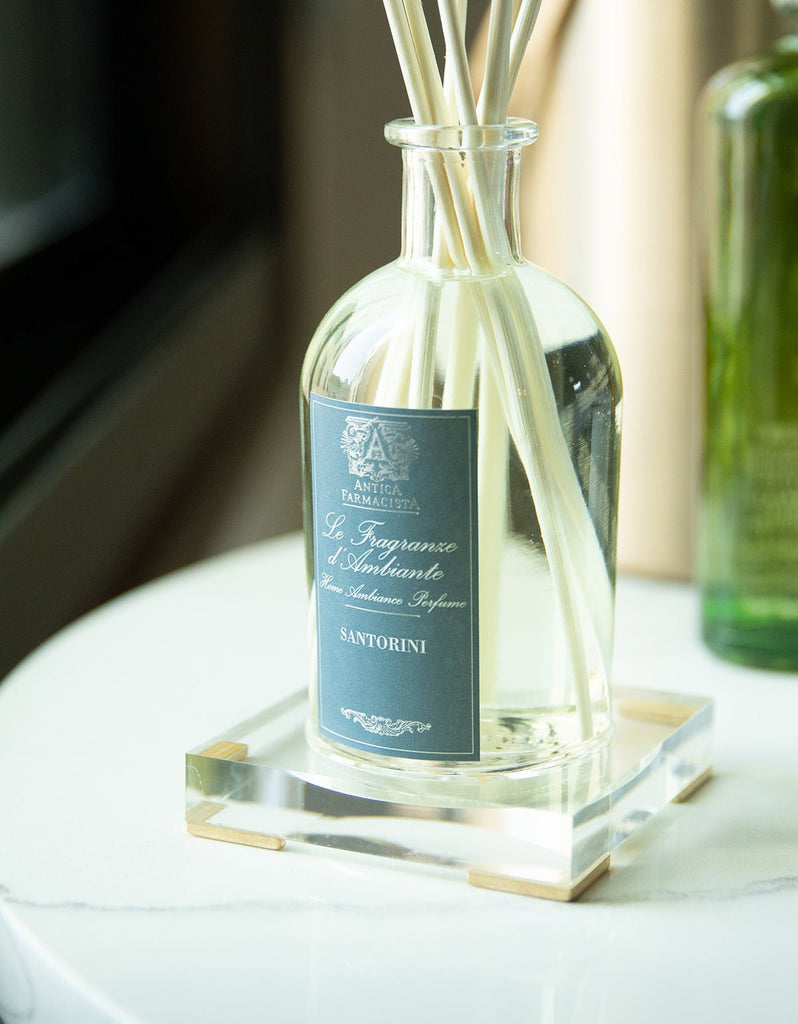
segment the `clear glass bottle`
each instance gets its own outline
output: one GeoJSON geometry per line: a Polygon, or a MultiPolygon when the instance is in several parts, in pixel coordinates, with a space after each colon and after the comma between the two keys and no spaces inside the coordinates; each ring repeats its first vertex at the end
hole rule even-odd
{"type": "Polygon", "coordinates": [[[702,157],[701,196],[702,274],[706,324],[706,384],[705,451],[699,571],[702,589],[703,635],[708,646],[721,656],[747,664],[786,669],[798,669],[798,0],[774,0],[788,18],[790,31],[766,54],[725,68],[709,81],[702,96],[699,117],[702,157]]]}
{"type": "Polygon", "coordinates": [[[404,177],[401,257],[354,285],[325,316],[309,346],[301,377],[306,545],[313,658],[308,739],[314,748],[345,763],[390,772],[442,775],[527,769],[593,750],[610,736],[609,664],[612,644],[621,388],[615,352],[596,316],[567,286],[522,258],[517,227],[520,150],[537,136],[535,124],[517,120],[501,126],[437,129],[399,120],[386,126],[386,138],[403,151],[404,177]]]}

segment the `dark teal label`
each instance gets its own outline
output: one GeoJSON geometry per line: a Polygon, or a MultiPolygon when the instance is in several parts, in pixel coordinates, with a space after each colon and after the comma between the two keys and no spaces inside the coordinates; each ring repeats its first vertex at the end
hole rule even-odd
{"type": "Polygon", "coordinates": [[[310,395],[318,662],[319,731],[338,742],[370,752],[408,758],[478,760],[479,748],[476,410],[400,410],[349,403],[310,395]]]}

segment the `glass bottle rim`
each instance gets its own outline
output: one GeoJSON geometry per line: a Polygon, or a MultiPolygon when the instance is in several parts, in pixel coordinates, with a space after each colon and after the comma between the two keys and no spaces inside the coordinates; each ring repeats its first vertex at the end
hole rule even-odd
{"type": "Polygon", "coordinates": [[[539,135],[537,123],[521,118],[508,118],[505,124],[456,126],[418,124],[411,118],[402,118],[387,123],[384,132],[386,140],[393,145],[403,148],[461,152],[467,151],[504,150],[519,148],[533,143],[539,135]]]}

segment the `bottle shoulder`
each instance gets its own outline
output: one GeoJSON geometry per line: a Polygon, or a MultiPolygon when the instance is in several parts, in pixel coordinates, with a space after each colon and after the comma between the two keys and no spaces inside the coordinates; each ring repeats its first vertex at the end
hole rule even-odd
{"type": "Polygon", "coordinates": [[[798,108],[798,37],[787,37],[763,54],[728,65],[717,72],[709,79],[702,92],[702,106],[708,115],[731,121],[744,120],[755,116],[764,108],[783,106],[798,108]]]}
{"type": "MultiPolygon", "coordinates": [[[[513,273],[525,294],[541,344],[547,355],[575,344],[588,345],[614,378],[619,378],[615,353],[606,331],[588,304],[575,291],[543,268],[522,260],[505,274],[489,278],[450,275],[432,276],[416,272],[397,261],[373,272],[349,289],[324,316],[309,346],[302,372],[302,388],[305,394],[317,389],[327,392],[339,381],[354,381],[374,374],[375,367],[393,365],[387,351],[411,346],[416,327],[408,325],[434,321],[439,339],[455,339],[459,345],[465,319],[483,331],[486,309],[496,298],[496,285],[513,273]]],[[[437,342],[447,348],[451,341],[437,342]]]]}
{"type": "MultiPolygon", "coordinates": [[[[373,336],[384,330],[391,330],[397,316],[406,315],[407,310],[417,309],[426,289],[432,289],[441,304],[451,303],[462,289],[471,289],[477,294],[483,282],[501,280],[508,275],[499,275],[494,278],[483,278],[460,274],[445,273],[438,276],[418,273],[397,260],[371,273],[349,288],[334,304],[321,321],[315,333],[312,345],[330,336],[355,336],[366,331],[373,336]]],[[[547,335],[558,333],[572,334],[575,338],[594,333],[606,334],[606,330],[590,306],[575,290],[544,268],[525,260],[519,260],[508,273],[515,273],[529,301],[534,315],[547,335]]]]}
{"type": "Polygon", "coordinates": [[[529,298],[533,314],[538,322],[542,333],[551,338],[564,332],[575,340],[590,335],[600,337],[611,347],[611,340],[602,322],[587,301],[576,291],[561,279],[536,264],[526,261],[518,266],[519,277],[529,298]]]}

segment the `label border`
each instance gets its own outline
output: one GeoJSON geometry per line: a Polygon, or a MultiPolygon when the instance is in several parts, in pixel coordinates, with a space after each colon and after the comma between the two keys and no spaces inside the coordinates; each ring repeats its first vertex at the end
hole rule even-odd
{"type": "Polygon", "coordinates": [[[316,698],[317,728],[322,735],[332,738],[353,750],[373,751],[382,756],[391,756],[413,760],[459,760],[478,761],[480,757],[479,605],[478,570],[479,561],[475,431],[477,424],[477,409],[409,409],[366,404],[336,399],[311,391],[309,403],[311,457],[311,509],[314,545],[314,564],[313,583],[315,594],[316,636],[316,698]],[[470,674],[468,690],[470,704],[469,713],[471,744],[468,750],[444,751],[426,751],[382,745],[340,734],[323,724],[322,655],[320,620],[320,597],[317,576],[320,525],[316,516],[315,463],[317,455],[315,409],[320,405],[340,411],[350,408],[373,410],[376,415],[400,419],[410,417],[418,419],[464,419],[468,429],[468,488],[469,586],[471,606],[469,617],[470,642],[469,647],[470,674]]]}

